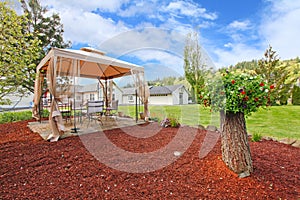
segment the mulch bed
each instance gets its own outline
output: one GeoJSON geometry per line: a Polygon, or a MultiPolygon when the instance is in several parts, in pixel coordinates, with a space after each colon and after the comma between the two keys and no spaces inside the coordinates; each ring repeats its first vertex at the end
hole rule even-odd
{"type": "MultiPolygon", "coordinates": [[[[109,167],[97,160],[87,149],[83,141],[94,134],[85,135],[80,137],[69,137],[53,143],[45,141],[37,134],[30,131],[27,127],[28,121],[0,124],[0,199],[300,199],[300,149],[292,146],[273,141],[250,142],[254,169],[253,174],[249,177],[240,179],[225,166],[221,159],[220,142],[219,140],[207,156],[201,159],[199,157],[199,151],[206,135],[206,130],[196,130],[190,127],[184,127],[180,129],[188,137],[191,131],[196,131],[195,138],[185,153],[174,162],[163,168],[151,172],[141,173],[131,173],[117,170],[109,167]]],[[[158,129],[158,124],[152,123],[121,129],[116,129],[104,132],[106,136],[115,146],[131,152],[140,153],[152,152],[163,147],[173,140],[177,133],[178,128],[166,128],[158,129]],[[137,137],[127,134],[129,130],[142,136],[145,130],[146,134],[155,129],[159,132],[147,138],[137,137]]]]}

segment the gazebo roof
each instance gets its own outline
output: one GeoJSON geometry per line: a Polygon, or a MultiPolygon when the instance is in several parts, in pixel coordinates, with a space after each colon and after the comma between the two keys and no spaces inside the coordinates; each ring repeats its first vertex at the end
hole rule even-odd
{"type": "Polygon", "coordinates": [[[140,66],[120,60],[111,57],[105,56],[103,52],[96,51],[90,48],[83,48],[80,50],[79,50],[52,48],[46,56],[45,56],[37,67],[37,71],[42,69],[47,70],[49,64],[50,58],[56,58],[55,62],[57,66],[60,66],[60,72],[67,72],[72,66],[75,61],[80,67],[80,77],[91,78],[95,78],[106,79],[104,80],[115,78],[130,74],[134,71],[143,72],[144,68],[140,66]]]}

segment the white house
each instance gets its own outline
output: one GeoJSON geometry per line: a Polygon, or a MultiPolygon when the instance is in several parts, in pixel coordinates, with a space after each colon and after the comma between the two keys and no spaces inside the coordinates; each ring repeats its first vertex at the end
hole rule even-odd
{"type": "Polygon", "coordinates": [[[160,86],[152,86],[148,89],[150,90],[149,105],[181,105],[188,104],[188,92],[184,86],[185,85],[179,84],[181,85],[160,86]]]}
{"type": "MultiPolygon", "coordinates": [[[[188,96],[189,96],[188,92],[184,86],[185,85],[179,84],[181,85],[160,86],[150,86],[149,88],[150,94],[149,101],[149,105],[179,105],[188,104],[188,96]]],[[[123,97],[121,103],[123,104],[135,104],[136,100],[136,95],[135,88],[124,88],[122,89],[123,93],[123,97]]]]}
{"type": "Polygon", "coordinates": [[[131,105],[135,105],[136,103],[136,89],[134,88],[122,88],[122,97],[123,98],[119,99],[120,104],[131,105]]]}
{"type": "MultiPolygon", "coordinates": [[[[77,87],[79,88],[78,91],[76,93],[76,102],[80,101],[83,103],[88,101],[91,100],[91,101],[96,100],[104,100],[104,97],[102,85],[98,83],[93,83],[95,84],[83,85],[77,87]]],[[[122,91],[113,81],[112,96],[112,100],[121,99],[122,99],[122,91]]]]}

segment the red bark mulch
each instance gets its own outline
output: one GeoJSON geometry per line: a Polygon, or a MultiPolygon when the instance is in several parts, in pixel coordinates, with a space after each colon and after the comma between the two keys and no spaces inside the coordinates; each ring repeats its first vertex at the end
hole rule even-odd
{"type": "MultiPolygon", "coordinates": [[[[199,159],[199,151],[206,135],[206,131],[197,130],[195,138],[185,153],[171,164],[161,169],[145,173],[130,173],[110,168],[96,159],[87,149],[84,145],[81,137],[87,137],[91,134],[79,137],[69,137],[53,143],[46,142],[37,134],[30,131],[27,127],[28,121],[0,124],[0,199],[300,199],[300,149],[284,144],[272,141],[266,141],[250,143],[254,168],[253,174],[249,177],[240,179],[225,166],[221,159],[220,140],[205,158],[199,159]]],[[[125,129],[115,129],[104,133],[114,145],[127,151],[138,153],[144,153],[156,151],[171,142],[177,133],[178,128],[169,128],[157,129],[159,133],[147,138],[137,138],[126,133],[128,130],[143,135],[143,131],[148,131],[155,128],[159,125],[154,123],[145,125],[136,126],[125,129]]],[[[180,130],[188,136],[194,129],[190,127],[184,127],[180,130]]]]}

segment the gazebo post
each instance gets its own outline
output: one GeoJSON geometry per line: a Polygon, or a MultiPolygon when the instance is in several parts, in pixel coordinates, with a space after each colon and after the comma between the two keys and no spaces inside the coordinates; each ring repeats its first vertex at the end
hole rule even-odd
{"type": "Polygon", "coordinates": [[[137,101],[138,97],[137,99],[138,94],[137,93],[137,89],[135,89],[135,97],[136,95],[135,105],[136,109],[134,110],[136,110],[135,115],[136,113],[136,124],[138,120],[138,112],[137,101]]]}

